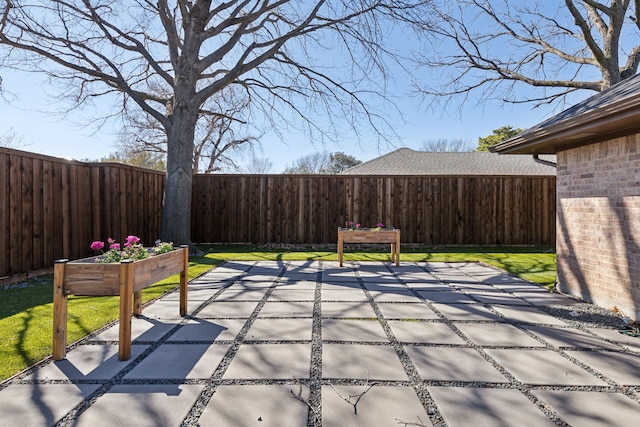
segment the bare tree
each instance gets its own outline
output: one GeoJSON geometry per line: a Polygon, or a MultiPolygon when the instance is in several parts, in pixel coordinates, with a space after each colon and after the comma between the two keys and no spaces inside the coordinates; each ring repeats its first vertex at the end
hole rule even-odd
{"type": "Polygon", "coordinates": [[[420,63],[451,77],[447,82],[438,81],[437,86],[424,87],[424,93],[433,99],[451,99],[451,95],[461,95],[465,100],[471,92],[479,91],[481,100],[494,99],[514,103],[531,103],[536,106],[566,100],[567,95],[581,89],[600,91],[636,74],[640,60],[640,21],[636,18],[640,12],[640,1],[622,0],[566,0],[559,2],[536,0],[517,2],[505,0],[458,0],[454,2],[444,1],[434,6],[432,13],[436,16],[437,28],[430,26],[428,36],[432,36],[440,49],[422,53],[420,63]],[[518,89],[522,84],[539,89],[535,96],[523,96],[518,89]]]}
{"type": "Polygon", "coordinates": [[[271,172],[273,167],[273,163],[268,159],[264,157],[257,157],[254,153],[250,160],[248,164],[245,165],[245,169],[248,173],[255,174],[266,174],[271,172]]]}
{"type": "Polygon", "coordinates": [[[421,148],[422,151],[433,152],[467,152],[472,150],[471,144],[469,142],[462,139],[455,139],[440,138],[436,139],[430,139],[422,143],[421,148]]]}
{"type": "Polygon", "coordinates": [[[237,86],[249,96],[252,106],[265,112],[276,127],[295,116],[308,128],[324,133],[326,129],[315,120],[318,109],[335,112],[331,117],[357,122],[363,120],[379,132],[389,112],[375,113],[373,95],[383,95],[386,62],[397,56],[385,46],[387,29],[396,23],[415,23],[426,14],[427,0],[406,1],[398,0],[232,0],[221,2],[206,0],[52,0],[48,1],[6,0],[0,12],[0,44],[8,49],[0,65],[46,73],[52,79],[66,85],[62,95],[76,108],[91,104],[94,98],[112,95],[114,100],[113,117],[140,108],[160,124],[167,137],[167,171],[160,237],[178,244],[190,243],[190,209],[195,127],[207,100],[229,86],[237,86]],[[352,60],[338,71],[334,63],[322,68],[318,59],[329,52],[331,48],[343,49],[352,60]]]}
{"type": "Polygon", "coordinates": [[[330,160],[328,151],[322,151],[303,156],[295,160],[292,165],[287,166],[284,171],[285,174],[315,174],[324,173],[323,171],[328,167],[330,160]]]}
{"type": "Polygon", "coordinates": [[[284,174],[336,174],[363,162],[354,157],[345,153],[341,152],[330,153],[326,151],[322,151],[303,156],[295,160],[292,165],[286,167],[284,174]]]}
{"type": "MultiPolygon", "coordinates": [[[[238,158],[243,152],[250,151],[259,141],[258,137],[250,135],[247,118],[250,107],[247,96],[243,97],[238,91],[228,88],[208,100],[203,111],[196,124],[194,139],[193,173],[211,173],[225,171],[238,171],[240,167],[237,162],[238,158]]],[[[134,154],[146,153],[167,155],[167,141],[166,134],[160,123],[151,116],[139,110],[132,112],[125,117],[125,123],[120,133],[120,147],[122,151],[134,154]]]]}
{"type": "MultiPolygon", "coordinates": [[[[165,156],[161,153],[146,151],[130,151],[126,148],[123,148],[109,154],[109,155],[99,159],[99,162],[112,162],[121,163],[144,168],[161,171],[166,171],[166,165],[165,156]]],[[[87,162],[94,162],[95,160],[86,159],[87,162]]]]}
{"type": "Polygon", "coordinates": [[[0,135],[0,147],[11,148],[16,148],[24,145],[22,142],[22,136],[20,136],[15,132],[13,128],[11,128],[4,133],[5,134],[0,135]]]}

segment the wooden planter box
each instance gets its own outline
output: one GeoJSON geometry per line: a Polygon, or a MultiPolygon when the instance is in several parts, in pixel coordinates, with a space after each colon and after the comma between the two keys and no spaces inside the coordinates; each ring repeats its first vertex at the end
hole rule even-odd
{"type": "Polygon", "coordinates": [[[188,246],[182,246],[178,249],[167,253],[152,256],[147,259],[108,264],[95,262],[95,257],[72,261],[64,259],[56,261],[54,267],[53,349],[52,354],[54,360],[60,360],[66,357],[66,339],[68,295],[84,296],[120,296],[119,335],[119,360],[128,360],[131,355],[131,322],[132,314],[140,315],[142,311],[142,289],[175,274],[180,273],[180,316],[185,315],[187,310],[188,256],[188,246]]]}
{"type": "Polygon", "coordinates": [[[344,243],[390,243],[391,247],[391,261],[395,262],[396,266],[399,266],[400,258],[400,229],[362,230],[353,230],[346,228],[338,228],[338,257],[339,265],[343,267],[343,251],[344,243]]]}

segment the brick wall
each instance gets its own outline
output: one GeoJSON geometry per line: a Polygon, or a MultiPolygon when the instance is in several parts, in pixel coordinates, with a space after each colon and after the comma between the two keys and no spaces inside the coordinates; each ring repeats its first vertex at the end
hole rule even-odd
{"type": "Polygon", "coordinates": [[[561,291],[572,294],[607,308],[616,307],[632,318],[640,319],[640,135],[634,135],[564,151],[558,154],[557,193],[557,244],[558,286],[561,291]]]}

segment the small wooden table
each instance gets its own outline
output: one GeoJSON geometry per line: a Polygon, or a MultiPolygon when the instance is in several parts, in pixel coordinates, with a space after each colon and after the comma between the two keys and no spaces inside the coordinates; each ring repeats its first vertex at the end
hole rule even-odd
{"type": "Polygon", "coordinates": [[[66,339],[68,304],[68,295],[93,296],[120,296],[119,335],[119,360],[128,360],[131,355],[131,322],[132,314],[138,315],[142,314],[142,289],[176,273],[180,273],[180,315],[184,316],[187,311],[188,257],[188,246],[182,246],[177,250],[136,261],[124,261],[118,264],[96,263],[94,257],[76,261],[62,260],[55,261],[54,270],[53,354],[54,361],[64,359],[66,355],[66,339]]]}
{"type": "Polygon", "coordinates": [[[390,243],[391,247],[391,261],[395,263],[399,267],[400,257],[400,229],[385,229],[377,230],[373,229],[359,230],[354,230],[346,228],[338,228],[338,257],[339,265],[343,267],[343,255],[344,243],[390,243]]]}

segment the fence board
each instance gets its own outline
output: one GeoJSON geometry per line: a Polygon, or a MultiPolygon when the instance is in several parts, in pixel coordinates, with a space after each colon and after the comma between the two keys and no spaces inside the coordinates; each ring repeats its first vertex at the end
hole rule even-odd
{"type": "Polygon", "coordinates": [[[10,170],[9,203],[9,236],[13,237],[10,241],[10,271],[24,271],[22,246],[20,243],[22,238],[21,225],[22,209],[21,188],[22,184],[21,157],[11,157],[9,166],[10,170]]]}
{"type": "Polygon", "coordinates": [[[89,245],[91,240],[112,237],[123,239],[128,234],[139,234],[145,244],[151,243],[158,237],[164,180],[163,173],[123,165],[105,164],[88,164],[4,148],[0,148],[0,277],[44,269],[51,268],[55,259],[84,257],[90,255],[89,245]],[[123,193],[118,192],[120,187],[126,188],[123,193]]]}
{"type": "MultiPolygon", "coordinates": [[[[10,186],[9,173],[9,156],[5,153],[0,152],[0,236],[8,236],[10,231],[9,226],[9,206],[8,206],[10,186]]],[[[10,262],[9,255],[9,240],[5,238],[0,237],[0,277],[8,275],[10,270],[9,266],[10,262]]]]}
{"type": "Polygon", "coordinates": [[[193,195],[198,204],[204,203],[210,205],[193,207],[199,214],[192,214],[192,239],[202,243],[336,243],[336,228],[350,220],[370,227],[379,222],[403,229],[403,242],[434,245],[455,244],[495,245],[506,244],[529,245],[534,244],[551,245],[555,243],[555,177],[392,176],[292,175],[197,175],[194,181],[193,195]]]}

